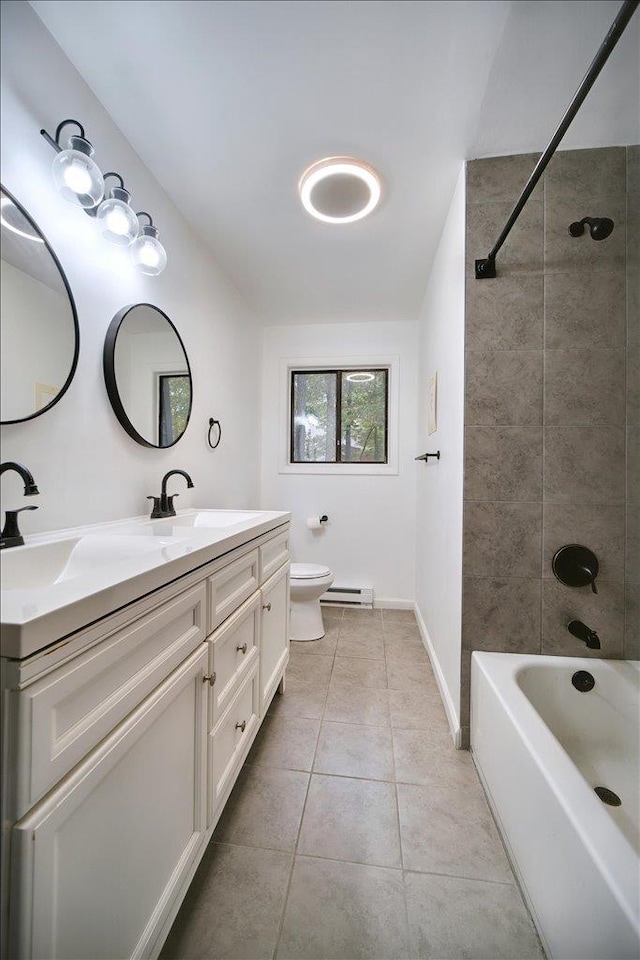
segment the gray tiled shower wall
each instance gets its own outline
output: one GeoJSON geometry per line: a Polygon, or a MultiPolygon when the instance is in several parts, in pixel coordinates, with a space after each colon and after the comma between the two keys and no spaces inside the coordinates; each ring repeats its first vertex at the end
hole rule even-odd
{"type": "Polygon", "coordinates": [[[467,163],[464,550],[463,559],[462,724],[468,739],[470,656],[474,649],[542,654],[640,658],[640,414],[640,146],[557,152],[497,258],[497,279],[477,281],[473,278],[474,260],[488,253],[539,157],[534,154],[478,160],[467,163]],[[581,542],[594,550],[600,561],[598,593],[565,587],[554,579],[550,561],[560,545],[581,542]],[[585,216],[610,217],[616,222],[612,235],[604,241],[569,236],[568,224],[585,216]],[[603,649],[592,652],[568,633],[566,624],[571,617],[581,619],[598,632],[603,649]]]}

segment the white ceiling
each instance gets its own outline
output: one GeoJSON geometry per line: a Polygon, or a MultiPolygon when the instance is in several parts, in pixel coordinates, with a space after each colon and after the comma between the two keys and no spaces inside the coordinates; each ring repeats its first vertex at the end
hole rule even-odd
{"type": "MultiPolygon", "coordinates": [[[[210,246],[212,253],[265,323],[323,322],[415,319],[462,159],[544,148],[621,5],[621,0],[434,0],[32,0],[31,5],[153,174],[210,246]],[[381,207],[365,221],[339,226],[316,222],[303,211],[296,194],[297,179],[308,164],[329,155],[353,155],[372,163],[386,186],[381,207]]],[[[639,142],[640,14],[636,14],[561,147],[639,142]]]]}

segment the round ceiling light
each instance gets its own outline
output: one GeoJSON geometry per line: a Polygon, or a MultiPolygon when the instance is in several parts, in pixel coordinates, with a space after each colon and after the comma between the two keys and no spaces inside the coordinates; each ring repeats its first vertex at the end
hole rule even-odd
{"type": "Polygon", "coordinates": [[[330,157],[314,163],[305,170],[300,179],[298,188],[302,204],[309,213],[317,219],[330,223],[349,223],[362,219],[372,212],[379,202],[381,194],[381,182],[378,174],[372,167],[363,161],[348,157],[330,157]]]}

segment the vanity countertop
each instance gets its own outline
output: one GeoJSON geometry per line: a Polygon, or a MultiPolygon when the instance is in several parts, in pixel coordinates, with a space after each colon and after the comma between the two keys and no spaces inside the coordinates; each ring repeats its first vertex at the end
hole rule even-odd
{"type": "Polygon", "coordinates": [[[45,534],[25,537],[25,546],[3,549],[1,573],[1,626],[0,656],[23,659],[148,593],[287,523],[291,519],[288,512],[270,511],[189,510],[179,512],[176,517],[156,520],[145,517],[55,531],[45,534]]]}

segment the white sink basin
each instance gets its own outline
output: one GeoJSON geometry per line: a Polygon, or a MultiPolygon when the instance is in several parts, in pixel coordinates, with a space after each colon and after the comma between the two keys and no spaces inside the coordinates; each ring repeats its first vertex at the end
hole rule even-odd
{"type": "Polygon", "coordinates": [[[133,559],[142,555],[157,552],[165,553],[166,559],[185,551],[184,541],[170,537],[147,539],[138,536],[107,535],[89,535],[46,543],[7,549],[3,551],[0,572],[0,589],[5,590],[39,589],[66,580],[82,576],[98,568],[133,559]]]}
{"type": "Polygon", "coordinates": [[[201,510],[190,514],[186,514],[154,521],[153,525],[156,530],[167,530],[173,527],[220,529],[255,520],[261,517],[262,513],[257,511],[211,510],[201,510]]]}

